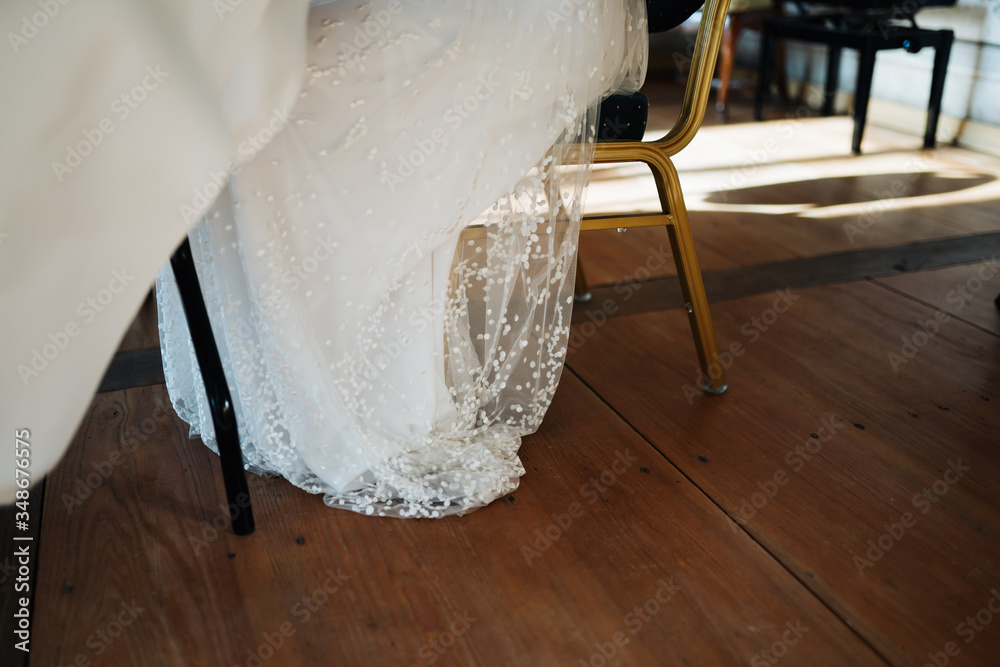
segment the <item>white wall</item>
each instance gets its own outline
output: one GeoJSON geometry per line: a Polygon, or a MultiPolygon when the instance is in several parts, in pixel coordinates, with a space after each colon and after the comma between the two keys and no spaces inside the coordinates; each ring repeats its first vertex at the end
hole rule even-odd
{"type": "MultiPolygon", "coordinates": [[[[945,116],[1000,127],[1000,0],[960,0],[956,7],[923,9],[917,15],[918,26],[928,28],[951,28],[956,34],[946,79],[942,112],[945,116]]],[[[881,51],[877,57],[871,98],[922,110],[926,109],[929,93],[934,53],[932,49],[924,49],[915,55],[901,50],[881,51]]],[[[788,73],[791,80],[804,80],[821,85],[825,79],[825,47],[791,43],[788,48],[788,73]]],[[[853,93],[856,78],[857,53],[846,49],[842,57],[839,89],[853,93]]],[[[758,35],[751,33],[741,40],[738,59],[746,65],[755,65],[759,43],[758,35]]]]}

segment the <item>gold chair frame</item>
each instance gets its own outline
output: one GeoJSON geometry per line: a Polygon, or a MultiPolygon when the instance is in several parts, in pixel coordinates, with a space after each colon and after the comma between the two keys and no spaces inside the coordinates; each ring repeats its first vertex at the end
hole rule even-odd
{"type": "MultiPolygon", "coordinates": [[[[666,226],[701,369],[707,382],[703,389],[710,394],[722,394],[727,388],[725,373],[718,361],[718,347],[680,182],[671,158],[688,145],[702,125],[712,84],[713,75],[731,0],[706,0],[691,60],[691,65],[680,114],[672,129],[663,137],[655,141],[596,142],[593,160],[595,164],[643,162],[651,169],[657,188],[662,210],[661,214],[613,216],[584,216],[580,231],[602,230],[616,228],[622,230],[632,227],[666,226]],[[714,364],[717,377],[713,377],[709,368],[714,364]]],[[[578,261],[577,294],[587,293],[587,288],[581,265],[578,261]]]]}

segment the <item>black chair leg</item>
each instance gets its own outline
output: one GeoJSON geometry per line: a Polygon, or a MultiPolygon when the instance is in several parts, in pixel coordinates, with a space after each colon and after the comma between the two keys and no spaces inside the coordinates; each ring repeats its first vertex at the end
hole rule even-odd
{"type": "Polygon", "coordinates": [[[841,47],[830,45],[827,52],[827,68],[825,86],[825,94],[822,106],[822,116],[827,117],[832,115],[834,107],[835,98],[838,86],[841,55],[841,47]]]}
{"type": "Polygon", "coordinates": [[[775,47],[775,37],[768,29],[766,22],[761,35],[761,42],[758,66],[758,79],[754,97],[754,121],[761,121],[763,117],[763,108],[764,98],[768,94],[770,86],[770,66],[774,59],[775,47]]]}
{"type": "Polygon", "coordinates": [[[211,410],[233,530],[236,535],[247,535],[253,532],[255,527],[243,458],[239,440],[236,417],[224,371],[208,315],[192,255],[189,241],[186,237],[171,259],[171,265],[178,287],[211,410]]]}
{"type": "Polygon", "coordinates": [[[869,101],[876,55],[876,48],[869,42],[859,53],[859,59],[854,114],[854,127],[852,145],[852,153],[861,154],[861,145],[866,122],[867,108],[869,101]]]}
{"type": "Polygon", "coordinates": [[[949,34],[944,35],[935,48],[935,55],[924,143],[924,149],[934,149],[936,140],[936,133],[940,112],[947,69],[954,36],[951,31],[945,31],[949,34]]]}

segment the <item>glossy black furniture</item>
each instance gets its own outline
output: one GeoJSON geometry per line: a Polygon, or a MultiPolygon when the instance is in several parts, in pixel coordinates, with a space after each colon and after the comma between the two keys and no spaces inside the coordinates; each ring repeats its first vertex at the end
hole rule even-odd
{"type": "Polygon", "coordinates": [[[848,47],[858,51],[859,58],[853,114],[854,126],[851,152],[859,154],[866,121],[876,55],[879,50],[904,49],[913,54],[924,48],[934,48],[935,54],[924,139],[924,148],[933,148],[940,111],[944,85],[954,34],[952,30],[930,30],[917,27],[912,15],[895,16],[888,8],[878,6],[873,9],[804,15],[772,19],[765,22],[758,68],[758,85],[755,97],[754,114],[756,120],[761,120],[763,104],[777,40],[783,39],[825,44],[827,48],[827,65],[824,100],[822,110],[823,115],[831,115],[838,82],[841,50],[848,47]]]}

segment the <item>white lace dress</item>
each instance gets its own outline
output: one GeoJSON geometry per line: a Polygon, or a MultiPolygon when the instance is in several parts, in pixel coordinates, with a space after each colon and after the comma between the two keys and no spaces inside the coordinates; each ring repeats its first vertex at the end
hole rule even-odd
{"type": "MultiPolygon", "coordinates": [[[[327,504],[379,516],[432,517],[471,511],[514,489],[524,471],[517,456],[521,437],[536,430],[555,391],[564,360],[571,310],[578,226],[597,101],[611,91],[637,88],[644,74],[646,46],[643,3],[637,0],[593,0],[474,2],[372,0],[321,4],[309,10],[305,79],[295,106],[274,111],[275,137],[265,146],[246,144],[245,163],[206,182],[206,197],[225,187],[190,236],[236,409],[244,455],[251,471],[280,474],[307,491],[324,494],[327,504]]],[[[157,281],[161,342],[168,389],[178,414],[214,449],[212,422],[172,273],[165,267],[157,281]]]]}

